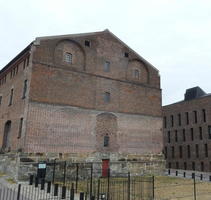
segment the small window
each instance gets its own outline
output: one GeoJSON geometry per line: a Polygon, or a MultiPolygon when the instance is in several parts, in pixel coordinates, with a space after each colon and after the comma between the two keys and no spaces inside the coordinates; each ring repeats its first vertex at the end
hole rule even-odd
{"type": "Polygon", "coordinates": [[[170,131],[168,131],[167,135],[168,139],[168,143],[172,142],[170,140],[170,131]]]}
{"type": "Polygon", "coordinates": [[[204,162],[201,162],[201,170],[203,173],[204,169],[204,162]]]}
{"type": "Polygon", "coordinates": [[[171,127],[175,126],[174,125],[174,119],[172,114],[171,116],[171,127]]]}
{"type": "Polygon", "coordinates": [[[104,137],[104,147],[108,147],[109,145],[109,136],[107,135],[105,136],[104,137]]]}
{"type": "Polygon", "coordinates": [[[186,123],[188,126],[189,122],[189,114],[190,113],[186,112],[186,123]]]}
{"type": "Polygon", "coordinates": [[[181,114],[178,114],[178,125],[181,126],[181,114]]]}
{"type": "Polygon", "coordinates": [[[125,51],[124,56],[128,58],[129,57],[129,53],[127,51],[126,53],[125,51]]]}
{"type": "Polygon", "coordinates": [[[165,159],[167,159],[168,155],[167,145],[166,147],[165,145],[165,149],[164,156],[165,154],[165,159]]]}
{"type": "Polygon", "coordinates": [[[211,138],[211,126],[208,126],[208,136],[210,140],[211,138]]]}
{"type": "Polygon", "coordinates": [[[26,66],[30,65],[29,64],[29,61],[30,57],[29,55],[26,60],[26,66]]]}
{"type": "Polygon", "coordinates": [[[190,158],[191,156],[190,145],[188,145],[187,148],[187,157],[190,158]]]}
{"type": "Polygon", "coordinates": [[[183,151],[182,146],[179,146],[179,155],[181,159],[183,156],[183,151]]]}
{"type": "Polygon", "coordinates": [[[195,162],[192,162],[192,170],[195,171],[195,162]]]}
{"type": "Polygon", "coordinates": [[[104,72],[109,72],[110,70],[110,62],[109,61],[105,61],[104,66],[104,72]]]}
{"type": "Polygon", "coordinates": [[[20,119],[19,130],[18,135],[18,139],[21,138],[22,133],[23,119],[23,118],[20,119]]]}
{"type": "Polygon", "coordinates": [[[203,118],[203,122],[206,122],[206,112],[204,108],[202,111],[203,118]]]}
{"type": "Polygon", "coordinates": [[[203,138],[202,131],[202,127],[199,127],[199,139],[202,140],[203,138]]]}
{"type": "Polygon", "coordinates": [[[187,164],[188,163],[184,162],[184,170],[187,170],[187,164]]]}
{"type": "Polygon", "coordinates": [[[172,158],[174,158],[175,157],[174,146],[171,147],[172,151],[172,158]]]}
{"type": "Polygon", "coordinates": [[[195,145],[196,151],[196,158],[199,158],[199,148],[198,144],[195,145]]]}
{"type": "Polygon", "coordinates": [[[178,137],[177,130],[175,130],[175,142],[178,142],[178,137]]]}
{"type": "Polygon", "coordinates": [[[91,45],[90,41],[86,40],[85,41],[85,46],[90,47],[91,45]]]}
{"type": "Polygon", "coordinates": [[[72,63],[72,54],[67,52],[65,54],[65,62],[70,63],[72,63]]]}
{"type": "Polygon", "coordinates": [[[24,99],[26,97],[27,87],[27,80],[25,80],[24,83],[23,91],[23,95],[22,98],[24,99]]]}
{"type": "Polygon", "coordinates": [[[191,139],[193,142],[194,138],[194,135],[193,128],[190,129],[191,133],[191,139]]]}
{"type": "Polygon", "coordinates": [[[133,75],[135,79],[139,79],[140,77],[140,72],[137,68],[136,70],[135,68],[134,73],[133,75]]]}
{"type": "Polygon", "coordinates": [[[110,101],[110,93],[109,92],[105,92],[104,95],[104,102],[109,103],[110,101]]]}
{"type": "Polygon", "coordinates": [[[11,104],[12,106],[13,96],[14,90],[12,88],[10,92],[9,107],[11,104]]]}
{"type": "Polygon", "coordinates": [[[166,115],[163,119],[164,128],[167,128],[167,120],[166,115]]]}
{"type": "Polygon", "coordinates": [[[2,96],[0,96],[0,106],[2,103],[2,96]]]}

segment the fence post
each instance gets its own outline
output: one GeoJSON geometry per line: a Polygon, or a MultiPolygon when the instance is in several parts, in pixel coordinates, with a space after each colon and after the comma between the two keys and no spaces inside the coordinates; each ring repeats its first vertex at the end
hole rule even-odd
{"type": "Polygon", "coordinates": [[[156,177],[152,176],[152,182],[153,192],[152,190],[153,194],[152,192],[153,200],[155,197],[155,178],[156,177]]]}
{"type": "Polygon", "coordinates": [[[17,200],[20,200],[20,196],[21,188],[21,184],[19,184],[18,187],[17,200]]]}
{"type": "Polygon", "coordinates": [[[107,182],[108,180],[107,185],[107,200],[109,200],[110,186],[110,168],[108,168],[108,174],[107,172],[108,178],[108,179],[107,182]]]}
{"type": "Polygon", "coordinates": [[[126,200],[130,200],[130,172],[128,172],[128,199],[126,200]]]}
{"type": "Polygon", "coordinates": [[[194,174],[193,178],[194,190],[194,200],[196,200],[196,187],[195,174],[194,174]]]}
{"type": "Polygon", "coordinates": [[[45,184],[45,179],[43,179],[45,178],[41,179],[41,190],[44,190],[45,184]]]}
{"type": "Polygon", "coordinates": [[[98,184],[97,188],[98,186],[97,191],[97,200],[99,200],[100,190],[100,177],[98,180],[98,184]]]}
{"type": "Polygon", "coordinates": [[[58,196],[58,184],[55,184],[54,187],[54,196],[58,196]]]}
{"type": "Polygon", "coordinates": [[[74,200],[74,183],[72,183],[71,190],[70,200],[74,200]]]}
{"type": "Polygon", "coordinates": [[[50,193],[51,189],[51,184],[50,180],[47,184],[47,193],[50,193]]]}
{"type": "Polygon", "coordinates": [[[53,173],[52,182],[54,185],[55,177],[55,171],[56,163],[56,159],[54,159],[53,169],[53,173]]]}
{"type": "Polygon", "coordinates": [[[66,186],[62,186],[62,199],[65,199],[66,197],[66,186]]]}
{"type": "Polygon", "coordinates": [[[76,192],[77,194],[78,184],[78,175],[79,167],[77,162],[76,167],[76,192]]]}
{"type": "Polygon", "coordinates": [[[29,185],[33,185],[33,183],[34,175],[30,175],[30,178],[29,185]]]}
{"type": "Polygon", "coordinates": [[[90,200],[92,197],[92,191],[93,177],[93,163],[91,166],[91,172],[90,185],[90,200]]]}

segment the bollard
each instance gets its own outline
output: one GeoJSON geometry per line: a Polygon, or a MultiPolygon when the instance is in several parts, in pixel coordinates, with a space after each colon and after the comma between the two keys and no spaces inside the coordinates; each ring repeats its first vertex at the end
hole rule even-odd
{"type": "Polygon", "coordinates": [[[33,185],[33,183],[34,175],[30,175],[30,178],[29,185],[33,185]]]}
{"type": "Polygon", "coordinates": [[[84,200],[84,193],[81,192],[80,195],[80,199],[79,197],[80,200],[84,200]]]}
{"type": "Polygon", "coordinates": [[[58,184],[55,184],[54,189],[54,196],[58,196],[58,184]]]}
{"type": "Polygon", "coordinates": [[[45,178],[41,179],[41,190],[44,190],[45,186],[45,179],[43,179],[45,178]]]}
{"type": "Polygon", "coordinates": [[[66,186],[62,186],[62,199],[66,199],[66,186]]]}
{"type": "Polygon", "coordinates": [[[50,193],[51,191],[51,184],[50,180],[47,184],[47,193],[50,193]]]}
{"type": "Polygon", "coordinates": [[[35,178],[35,188],[39,187],[38,186],[39,180],[37,176],[35,178]]]}

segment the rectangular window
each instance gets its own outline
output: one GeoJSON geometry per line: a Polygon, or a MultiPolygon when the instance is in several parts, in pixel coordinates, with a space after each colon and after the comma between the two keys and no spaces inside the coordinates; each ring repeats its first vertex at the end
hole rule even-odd
{"type": "Polygon", "coordinates": [[[204,108],[202,111],[203,118],[203,122],[206,122],[206,112],[204,108]]]}
{"type": "Polygon", "coordinates": [[[0,96],[0,106],[2,103],[2,96],[0,96]]]}
{"type": "Polygon", "coordinates": [[[189,122],[189,113],[187,111],[185,115],[186,115],[186,123],[188,126],[189,122]]]}
{"type": "Polygon", "coordinates": [[[87,40],[85,40],[85,46],[90,47],[91,46],[91,42],[87,40]]]}
{"type": "Polygon", "coordinates": [[[190,129],[191,135],[191,139],[193,142],[194,138],[194,135],[193,128],[190,129]]]}
{"type": "Polygon", "coordinates": [[[110,101],[110,93],[109,92],[105,92],[104,95],[104,102],[109,103],[110,101]]]}
{"type": "Polygon", "coordinates": [[[173,128],[174,124],[174,119],[172,114],[171,116],[171,125],[173,128]]]}
{"type": "Polygon", "coordinates": [[[197,111],[193,111],[194,113],[194,123],[197,123],[197,111]]]}
{"type": "Polygon", "coordinates": [[[208,136],[210,140],[211,138],[211,126],[209,124],[208,129],[208,136]]]}
{"type": "Polygon", "coordinates": [[[168,168],[171,168],[171,163],[169,161],[168,166],[168,168]]]}
{"type": "Polygon", "coordinates": [[[175,130],[175,142],[178,142],[178,137],[177,130],[175,130]]]}
{"type": "Polygon", "coordinates": [[[179,169],[179,164],[180,163],[176,162],[176,169],[179,169]]]}
{"type": "Polygon", "coordinates": [[[179,155],[181,159],[183,156],[183,151],[182,146],[179,146],[179,155]]]}
{"type": "Polygon", "coordinates": [[[181,114],[178,114],[178,125],[181,126],[181,114]]]}
{"type": "Polygon", "coordinates": [[[171,147],[172,151],[172,158],[174,158],[175,157],[174,146],[171,147]]]}
{"type": "Polygon", "coordinates": [[[134,73],[133,75],[135,79],[139,79],[140,74],[138,69],[136,69],[135,68],[134,73]]]}
{"type": "Polygon", "coordinates": [[[26,66],[26,59],[24,59],[23,68],[24,70],[26,66]]]}
{"type": "Polygon", "coordinates": [[[23,95],[22,98],[24,99],[26,97],[27,87],[27,80],[25,80],[24,83],[23,91],[23,95]]]}
{"type": "Polygon", "coordinates": [[[21,138],[22,132],[23,122],[23,118],[21,118],[20,121],[19,126],[18,139],[21,138]]]}
{"type": "Polygon", "coordinates": [[[206,157],[208,157],[208,145],[206,144],[204,144],[205,156],[206,157]]]}
{"type": "Polygon", "coordinates": [[[201,162],[201,170],[203,173],[204,169],[204,164],[205,163],[201,162]]]}
{"type": "Polygon", "coordinates": [[[202,127],[199,127],[199,139],[202,140],[203,139],[202,132],[202,127]]]}
{"type": "Polygon", "coordinates": [[[108,147],[109,145],[109,136],[104,136],[104,147],[108,147]]]}
{"type": "Polygon", "coordinates": [[[199,148],[198,144],[195,145],[196,151],[196,158],[199,158],[199,148]]]}
{"type": "Polygon", "coordinates": [[[167,147],[168,146],[165,146],[165,158],[166,160],[168,156],[167,147]]]}
{"type": "Polygon", "coordinates": [[[12,88],[10,92],[9,107],[11,104],[12,106],[13,96],[14,90],[12,88]]]}
{"type": "Polygon", "coordinates": [[[110,62],[109,61],[105,61],[104,66],[104,72],[109,72],[110,70],[110,62]]]}
{"type": "Polygon", "coordinates": [[[195,171],[195,162],[192,162],[192,170],[195,171]]]}
{"type": "Polygon", "coordinates": [[[65,62],[70,63],[72,63],[72,54],[67,52],[65,54],[65,60],[64,58],[65,62]]]}
{"type": "Polygon", "coordinates": [[[186,139],[185,128],[184,130],[183,128],[183,140],[185,143],[186,139]]]}
{"type": "Polygon", "coordinates": [[[187,170],[187,164],[188,163],[184,162],[184,170],[187,170]]]}
{"type": "Polygon", "coordinates": [[[167,120],[166,115],[163,119],[163,124],[165,129],[167,126],[167,120]]]}
{"type": "Polygon", "coordinates": [[[168,131],[167,135],[168,139],[168,143],[172,142],[170,140],[170,131],[168,131]]]}
{"type": "Polygon", "coordinates": [[[191,156],[190,145],[188,145],[187,148],[187,157],[190,158],[191,156]]]}
{"type": "Polygon", "coordinates": [[[26,66],[30,65],[29,64],[29,61],[30,57],[29,55],[26,60],[26,66]]]}

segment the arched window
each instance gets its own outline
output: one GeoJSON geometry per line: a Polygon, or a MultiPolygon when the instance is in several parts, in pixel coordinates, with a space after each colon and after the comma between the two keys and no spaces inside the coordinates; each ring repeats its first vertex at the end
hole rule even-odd
{"type": "Polygon", "coordinates": [[[135,69],[134,72],[134,77],[135,79],[139,79],[140,77],[140,71],[137,69],[135,69]]]}
{"type": "Polygon", "coordinates": [[[66,51],[65,56],[64,58],[65,62],[70,63],[72,63],[72,54],[68,52],[67,53],[66,51]]]}
{"type": "Polygon", "coordinates": [[[11,121],[7,121],[5,124],[4,129],[4,133],[2,146],[2,150],[4,150],[9,147],[9,136],[11,129],[11,121]]]}
{"type": "Polygon", "coordinates": [[[105,136],[104,137],[104,147],[108,147],[109,145],[109,136],[107,135],[105,136]]]}

